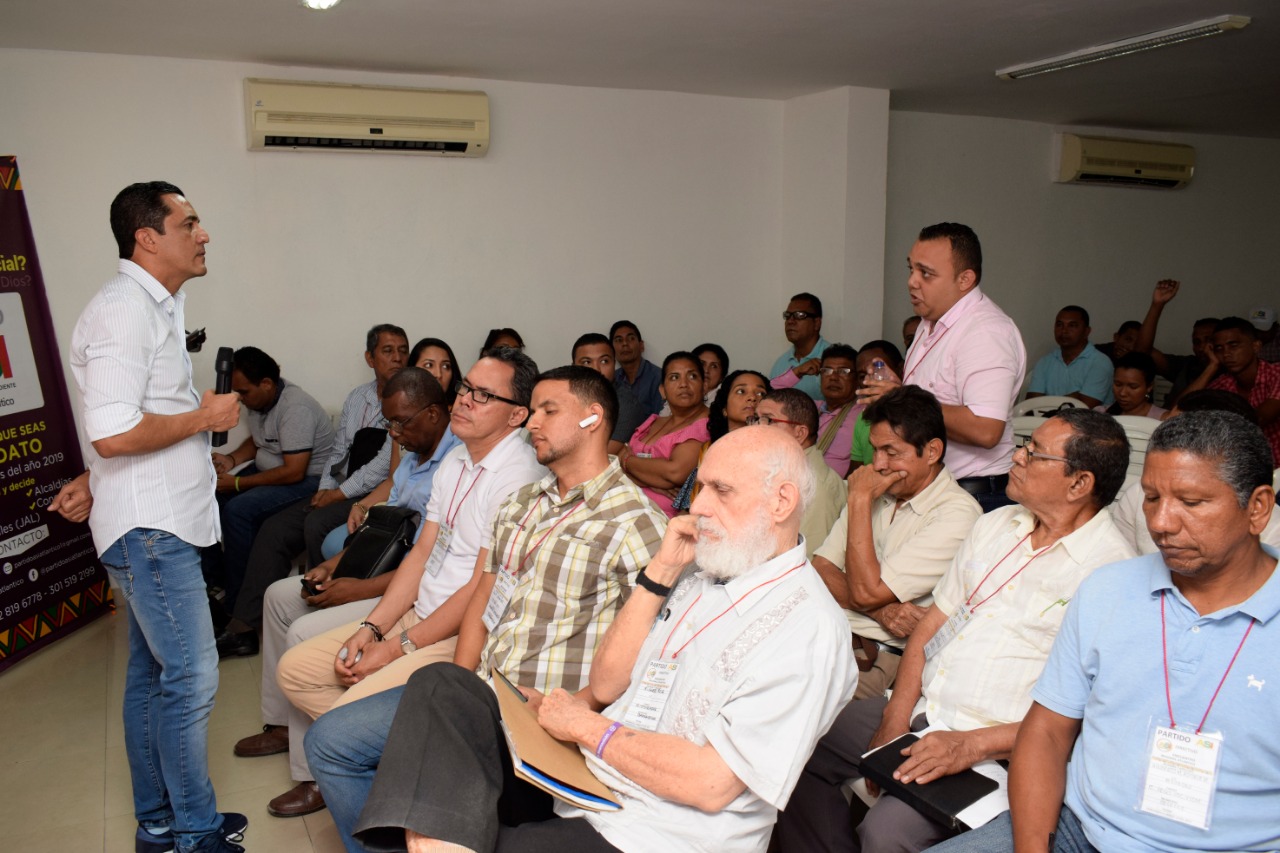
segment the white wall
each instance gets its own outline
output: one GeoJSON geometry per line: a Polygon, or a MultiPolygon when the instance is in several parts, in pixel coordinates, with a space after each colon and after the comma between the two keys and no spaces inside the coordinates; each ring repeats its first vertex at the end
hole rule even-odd
{"type": "Polygon", "coordinates": [[[651,359],[711,339],[724,344],[737,364],[767,367],[783,348],[779,302],[782,103],[757,100],[107,55],[0,50],[0,115],[6,116],[0,150],[17,155],[60,344],[65,352],[76,316],[116,265],[106,214],[113,194],[130,181],[163,178],[184,187],[211,234],[208,277],[188,283],[188,326],[207,326],[210,341],[195,366],[209,385],[216,346],[256,344],[275,356],[289,376],[335,410],[350,387],[369,376],[360,356],[366,327],[387,320],[406,326],[412,340],[430,334],[450,340],[466,368],[489,327],[511,325],[522,331],[532,355],[543,367],[566,363],[573,338],[627,316],[647,335],[651,359]],[[248,152],[244,141],[242,79],[248,75],[486,90],[492,99],[492,150],[476,160],[321,152],[248,152]]]}
{"type": "Polygon", "coordinates": [[[1059,307],[1078,302],[1091,312],[1094,342],[1106,341],[1122,320],[1143,318],[1156,280],[1178,278],[1184,286],[1163,317],[1156,346],[1173,353],[1190,353],[1190,327],[1196,317],[1242,314],[1256,303],[1276,305],[1280,300],[1273,250],[1280,221],[1280,141],[1216,136],[1138,134],[1111,130],[1104,134],[1191,143],[1197,151],[1196,176],[1187,188],[1169,192],[1051,183],[1053,126],[990,118],[895,112],[891,114],[884,325],[895,340],[910,309],[906,294],[906,256],[921,226],[945,220],[968,223],[977,231],[984,247],[984,287],[1021,327],[1031,362],[1052,348],[1052,321],[1059,307]]]}

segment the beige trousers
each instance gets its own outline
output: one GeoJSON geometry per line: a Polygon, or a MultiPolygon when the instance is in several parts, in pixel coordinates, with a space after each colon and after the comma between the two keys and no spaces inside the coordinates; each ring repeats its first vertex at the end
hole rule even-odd
{"type": "MultiPolygon", "coordinates": [[[[349,688],[340,681],[334,667],[336,655],[345,643],[359,628],[358,622],[353,622],[318,635],[287,650],[280,660],[277,671],[278,684],[291,703],[313,719],[334,707],[358,700],[405,684],[412,673],[432,663],[453,660],[457,640],[456,636],[420,649],[410,655],[399,657],[383,668],[349,688]]],[[[411,608],[408,613],[386,632],[387,642],[398,642],[399,634],[422,621],[411,608]]]]}

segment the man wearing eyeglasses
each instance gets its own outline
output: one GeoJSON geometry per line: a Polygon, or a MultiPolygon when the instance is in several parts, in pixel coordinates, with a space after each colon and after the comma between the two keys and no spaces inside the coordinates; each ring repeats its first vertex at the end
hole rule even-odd
{"type": "Polygon", "coordinates": [[[783,315],[785,337],[793,345],[776,360],[770,372],[771,380],[782,380],[776,387],[797,387],[815,401],[823,398],[819,377],[821,364],[819,360],[829,344],[821,335],[822,317],[822,301],[813,294],[802,292],[792,297],[783,315]]]}
{"type": "Polygon", "coordinates": [[[847,488],[845,481],[829,467],[815,444],[814,437],[818,431],[818,411],[812,400],[796,388],[771,390],[757,405],[755,414],[747,419],[748,424],[761,424],[778,427],[796,439],[814,476],[816,488],[814,498],[806,507],[801,520],[800,533],[805,537],[805,556],[812,558],[814,552],[826,538],[846,502],[847,488]]]}
{"type": "MultiPolygon", "coordinates": [[[[302,751],[302,739],[310,719],[289,704],[275,679],[279,660],[287,648],[364,616],[375,605],[394,575],[389,572],[374,578],[331,578],[343,554],[339,554],[305,573],[302,585],[297,577],[250,577],[237,603],[236,617],[261,634],[263,647],[261,693],[262,732],[239,740],[233,750],[238,757],[260,757],[289,751],[291,776],[298,784],[287,793],[272,800],[267,809],[276,816],[299,816],[323,807],[302,751]],[[290,730],[297,732],[291,749],[290,730]]],[[[393,477],[388,505],[412,508],[424,516],[436,474],[445,456],[460,442],[449,429],[444,391],[429,371],[408,366],[391,378],[382,391],[382,410],[390,435],[405,448],[393,477]]]]}
{"type": "Polygon", "coordinates": [[[783,852],[921,850],[948,837],[953,831],[888,794],[879,797],[853,834],[849,830],[849,808],[840,787],[858,774],[861,755],[912,731],[931,730],[903,751],[905,759],[893,776],[905,784],[925,784],[988,760],[1009,758],[1023,717],[1031,706],[1031,689],[1039,676],[1076,587],[1096,568],[1135,555],[1106,510],[1124,480],[1130,451],[1123,430],[1110,416],[1088,409],[1070,409],[1056,414],[1034,432],[1028,445],[1015,451],[1007,492],[1018,503],[992,511],[978,520],[933,592],[934,600],[907,641],[890,699],[870,698],[850,703],[815,750],[777,830],[783,852]]]}
{"type": "MultiPolygon", "coordinates": [[[[436,473],[418,540],[394,573],[382,597],[363,620],[331,629],[284,652],[276,677],[288,700],[311,721],[329,709],[403,684],[414,670],[433,662],[452,660],[463,615],[485,564],[493,522],[498,509],[517,489],[547,474],[519,430],[529,416],[530,396],[538,373],[536,365],[524,352],[499,346],[487,352],[457,385],[457,395],[450,417],[450,428],[462,443],[447,454],[436,473]]],[[[300,745],[308,720],[295,728],[296,715],[290,718],[290,738],[300,745]]],[[[310,793],[323,804],[317,788],[310,793]]]]}

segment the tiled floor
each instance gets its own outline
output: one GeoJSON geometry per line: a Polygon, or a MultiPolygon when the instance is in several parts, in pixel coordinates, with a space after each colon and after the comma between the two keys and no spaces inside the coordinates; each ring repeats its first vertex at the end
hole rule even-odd
{"type": "MultiPolygon", "coordinates": [[[[121,715],[124,669],[127,658],[127,625],[122,613],[105,615],[0,675],[0,763],[6,784],[0,807],[0,848],[7,851],[48,851],[132,853],[135,828],[128,767],[124,753],[121,715]]],[[[259,731],[260,656],[222,661],[220,685],[209,731],[210,771],[221,810],[247,813],[250,823],[244,844],[248,850],[273,853],[341,853],[342,846],[327,810],[299,819],[278,819],[266,814],[266,801],[291,787],[286,754],[248,760],[233,756],[232,747],[239,738],[259,731]]]]}

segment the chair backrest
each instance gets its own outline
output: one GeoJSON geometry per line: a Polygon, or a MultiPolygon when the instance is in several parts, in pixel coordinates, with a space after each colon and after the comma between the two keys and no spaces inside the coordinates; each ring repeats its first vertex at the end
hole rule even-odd
{"type": "Polygon", "coordinates": [[[1036,429],[1048,419],[1039,415],[1019,415],[1012,418],[1012,428],[1015,446],[1023,446],[1036,429]]]}
{"type": "Polygon", "coordinates": [[[1063,396],[1039,396],[1016,403],[1013,409],[1013,416],[1026,415],[1043,415],[1062,408],[1084,408],[1085,404],[1076,398],[1063,396]]]}
{"type": "Polygon", "coordinates": [[[1120,415],[1115,418],[1124,430],[1130,444],[1130,459],[1124,485],[1126,486],[1140,479],[1145,461],[1145,457],[1152,432],[1159,426],[1160,421],[1153,418],[1120,415]]]}
{"type": "Polygon", "coordinates": [[[1170,404],[1169,395],[1174,387],[1172,381],[1162,376],[1157,375],[1154,381],[1152,397],[1154,402],[1158,405],[1166,409],[1170,408],[1170,404]]]}

